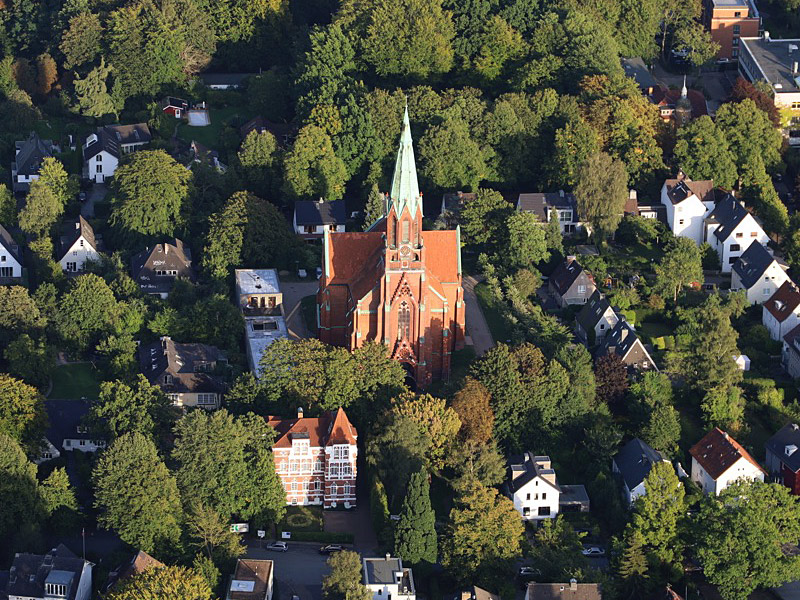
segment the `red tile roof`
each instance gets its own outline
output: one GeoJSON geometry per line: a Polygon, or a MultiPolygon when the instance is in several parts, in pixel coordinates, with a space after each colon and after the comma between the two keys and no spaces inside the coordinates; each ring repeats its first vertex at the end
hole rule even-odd
{"type": "Polygon", "coordinates": [[[350,422],[343,409],[339,408],[335,413],[329,412],[320,417],[314,418],[304,418],[285,419],[270,415],[267,420],[268,424],[276,429],[278,436],[273,446],[275,448],[290,448],[292,444],[292,438],[296,435],[307,436],[311,447],[321,447],[336,444],[346,444],[356,445],[357,433],[355,428],[350,422]]]}
{"type": "Polygon", "coordinates": [[[800,289],[790,280],[786,280],[778,289],[768,301],[763,305],[779,322],[783,322],[800,304],[800,289]]]}
{"type": "Polygon", "coordinates": [[[460,251],[456,230],[438,230],[421,232],[425,253],[425,264],[428,270],[443,283],[454,282],[458,281],[458,258],[460,251]]]}
{"type": "Polygon", "coordinates": [[[763,469],[747,451],[734,439],[725,432],[718,428],[714,428],[690,449],[690,454],[711,477],[716,480],[742,457],[760,470],[766,473],[763,469]]]}

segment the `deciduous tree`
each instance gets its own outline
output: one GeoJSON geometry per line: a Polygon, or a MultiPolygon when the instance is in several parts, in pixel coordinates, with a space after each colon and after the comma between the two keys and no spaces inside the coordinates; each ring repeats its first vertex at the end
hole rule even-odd
{"type": "Polygon", "coordinates": [[[323,597],[327,600],[370,600],[372,593],[362,582],[362,564],[360,555],[353,551],[345,550],[331,554],[327,562],[331,572],[323,580],[322,587],[323,597]]]}
{"type": "Polygon", "coordinates": [[[0,224],[7,227],[16,225],[18,220],[17,213],[16,200],[11,192],[5,184],[0,184],[0,224]]]}
{"type": "Polygon", "coordinates": [[[506,225],[508,233],[508,242],[506,250],[502,255],[512,267],[521,268],[530,267],[548,259],[549,255],[546,237],[546,229],[538,220],[535,214],[528,212],[515,212],[506,219],[506,225]]]}
{"type": "Polygon", "coordinates": [[[313,199],[322,198],[329,202],[342,198],[347,177],[347,172],[344,162],[336,156],[331,138],[324,130],[316,125],[307,125],[300,130],[292,148],[287,154],[284,161],[285,191],[296,199],[313,199]]]}
{"type": "Polygon", "coordinates": [[[452,402],[452,408],[458,415],[461,422],[460,433],[464,440],[483,444],[491,441],[494,422],[494,414],[490,404],[491,396],[483,384],[471,377],[467,377],[462,387],[455,395],[452,402]]]}
{"type": "Polygon", "coordinates": [[[579,213],[589,222],[596,236],[604,237],[610,235],[615,231],[622,217],[623,211],[628,195],[628,189],[627,184],[628,176],[622,162],[614,159],[606,153],[600,152],[589,157],[580,169],[575,190],[579,213]]]}
{"type": "Polygon", "coordinates": [[[543,577],[550,580],[559,581],[580,578],[587,565],[586,561],[581,552],[583,548],[579,536],[568,521],[559,515],[555,520],[545,519],[541,528],[536,531],[532,547],[532,556],[543,577]]]}
{"type": "Polygon", "coordinates": [[[8,363],[10,373],[22,379],[27,383],[43,390],[48,386],[49,379],[55,365],[53,349],[49,347],[44,339],[34,340],[26,332],[9,342],[4,351],[4,356],[8,363]]]}
{"type": "Polygon", "coordinates": [[[595,366],[596,387],[598,399],[608,404],[615,405],[623,398],[628,387],[627,367],[620,357],[615,353],[609,353],[597,359],[595,366]]]}
{"type": "Polygon", "coordinates": [[[99,117],[110,114],[116,114],[117,110],[112,97],[109,93],[107,87],[107,79],[112,70],[111,65],[106,65],[104,60],[101,56],[100,64],[89,72],[84,78],[76,78],[74,82],[75,91],[79,110],[84,116],[99,117]]]}
{"type": "Polygon", "coordinates": [[[481,147],[472,137],[464,120],[454,118],[428,128],[419,143],[420,174],[433,185],[441,188],[475,190],[481,181],[492,177],[487,154],[488,150],[481,147]]]}
{"type": "Polygon", "coordinates": [[[718,109],[715,122],[717,126],[723,133],[735,158],[736,163],[741,174],[744,165],[752,164],[757,157],[762,161],[767,170],[772,169],[782,161],[780,153],[782,142],[781,132],[771,122],[767,113],[757,107],[753,100],[747,98],[737,103],[725,103],[718,109]]]}
{"type": "Polygon", "coordinates": [[[10,539],[25,526],[35,523],[42,514],[40,500],[38,495],[36,475],[37,467],[28,460],[23,450],[14,438],[0,432],[0,534],[5,539],[10,539]]]}
{"type": "Polygon", "coordinates": [[[683,485],[676,475],[674,467],[668,462],[659,462],[652,465],[644,483],[647,493],[637,498],[634,506],[633,527],[642,535],[647,552],[657,563],[671,565],[682,556],[679,526],[685,514],[684,498],[685,494],[683,485]]]}
{"type": "Polygon", "coordinates": [[[100,51],[103,31],[99,16],[89,11],[83,11],[71,18],[68,27],[63,33],[59,48],[64,56],[64,69],[72,69],[78,67],[88,62],[92,62],[100,51]]]}
{"type": "Polygon", "coordinates": [[[93,430],[102,433],[110,442],[127,433],[139,433],[153,441],[158,426],[165,430],[172,420],[171,404],[159,387],[150,384],[144,376],[140,374],[132,386],[121,381],[105,382],[101,384],[99,397],[92,404],[90,415],[93,425],[93,430]]]}
{"type": "Polygon", "coordinates": [[[737,179],[737,170],[734,156],[724,131],[710,117],[703,115],[678,130],[678,136],[674,151],[674,164],[694,180],[713,179],[715,184],[726,189],[732,189],[737,179]]]}
{"type": "Polygon", "coordinates": [[[502,196],[498,191],[482,188],[477,191],[475,198],[466,201],[460,216],[461,224],[465,242],[469,244],[485,244],[491,241],[500,238],[503,227],[507,219],[513,213],[513,208],[502,196]]]}
{"type": "Polygon", "coordinates": [[[277,147],[277,143],[273,134],[269,132],[260,132],[253,130],[245,138],[237,155],[240,164],[249,190],[263,195],[267,192],[277,147]]]}
{"type": "Polygon", "coordinates": [[[703,284],[702,258],[699,249],[692,239],[681,237],[676,237],[671,242],[660,264],[655,266],[656,280],[656,287],[660,289],[664,295],[673,295],[673,301],[677,301],[678,293],[686,286],[693,283],[703,284]]]}
{"type": "Polygon", "coordinates": [[[28,451],[35,452],[39,445],[47,427],[48,422],[42,394],[35,388],[14,377],[0,373],[0,397],[4,398],[0,406],[0,433],[8,436],[24,446],[28,451]]]}
{"type": "Polygon", "coordinates": [[[168,598],[175,600],[211,600],[212,592],[206,579],[196,570],[180,566],[165,566],[147,569],[124,580],[107,595],[108,600],[161,600],[168,598]]]}
{"type": "Polygon", "coordinates": [[[70,289],[61,297],[55,317],[56,329],[62,340],[80,349],[85,349],[95,336],[112,331],[120,316],[120,308],[111,290],[103,279],[93,274],[86,274],[72,279],[70,289]]]}
{"type": "Polygon", "coordinates": [[[417,395],[409,392],[393,400],[392,405],[392,413],[397,417],[410,419],[430,441],[426,454],[426,458],[431,468],[435,470],[441,470],[448,461],[448,450],[455,440],[461,425],[458,415],[452,408],[447,407],[445,399],[435,398],[429,394],[417,395]]]}

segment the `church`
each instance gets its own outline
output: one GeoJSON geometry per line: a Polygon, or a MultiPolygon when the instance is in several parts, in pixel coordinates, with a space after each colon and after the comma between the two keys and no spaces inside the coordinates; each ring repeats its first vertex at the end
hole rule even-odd
{"type": "Polygon", "coordinates": [[[385,215],[364,232],[324,232],[322,271],[317,298],[319,336],[321,341],[353,350],[372,340],[385,344],[394,359],[400,361],[417,387],[424,388],[433,380],[449,378],[453,351],[463,349],[465,332],[465,305],[463,293],[459,230],[422,231],[423,205],[418,183],[408,112],[406,108],[401,138],[385,215]]]}

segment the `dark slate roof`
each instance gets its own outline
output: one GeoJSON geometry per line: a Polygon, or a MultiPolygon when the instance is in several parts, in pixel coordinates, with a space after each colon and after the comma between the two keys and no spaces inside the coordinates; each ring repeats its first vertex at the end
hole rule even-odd
{"type": "Polygon", "coordinates": [[[121,154],[120,149],[121,145],[144,143],[149,143],[152,138],[148,125],[145,123],[139,123],[128,125],[111,125],[98,128],[94,135],[98,138],[83,149],[84,160],[88,160],[102,151],[106,151],[114,157],[119,158],[121,154]]]}
{"type": "Polygon", "coordinates": [[[781,460],[781,462],[794,472],[800,471],[800,425],[793,423],[789,423],[782,428],[765,443],[765,448],[781,460]]]}
{"type": "Polygon", "coordinates": [[[260,116],[256,116],[238,129],[243,140],[250,132],[255,131],[259,133],[268,132],[272,134],[275,138],[278,146],[283,147],[289,145],[292,140],[296,136],[297,130],[295,126],[291,124],[274,122],[267,120],[260,116]]]}
{"type": "Polygon", "coordinates": [[[62,228],[62,233],[59,239],[60,253],[59,260],[62,258],[82,235],[93,249],[97,250],[97,246],[93,229],[83,216],[80,216],[76,219],[71,219],[65,222],[62,228]]]}
{"type": "Polygon", "coordinates": [[[638,438],[634,438],[625,444],[618,454],[613,459],[617,466],[629,490],[632,490],[644,481],[650,470],[652,465],[663,460],[663,455],[638,438]]]}
{"type": "Polygon", "coordinates": [[[517,210],[523,212],[530,212],[536,215],[539,221],[544,223],[547,222],[547,214],[546,207],[554,208],[569,209],[573,209],[573,220],[578,221],[577,207],[577,203],[573,194],[558,192],[547,192],[543,193],[524,193],[519,195],[517,206],[517,210]]]}
{"type": "Polygon", "coordinates": [[[667,195],[673,204],[678,204],[693,194],[697,196],[702,201],[715,201],[716,195],[713,180],[707,180],[693,181],[680,175],[679,179],[670,179],[666,180],[665,184],[667,188],[667,195]]]}
{"type": "Polygon", "coordinates": [[[639,88],[643,90],[648,90],[656,87],[657,83],[649,71],[644,61],[641,57],[635,57],[633,58],[622,58],[621,63],[626,75],[635,80],[639,88]]]}
{"type": "MultiPolygon", "coordinates": [[[[509,462],[511,466],[512,478],[514,470],[523,470],[524,472],[509,482],[509,488],[512,493],[518,490],[538,476],[544,474],[552,474],[555,478],[555,471],[551,468],[547,469],[537,468],[536,463],[543,460],[550,461],[549,457],[545,456],[534,456],[531,452],[527,452],[521,455],[514,455],[510,457],[509,462]]],[[[544,478],[541,479],[557,490],[560,490],[559,486],[551,482],[544,478]]]]}
{"type": "Polygon", "coordinates": [[[18,244],[7,230],[0,224],[0,244],[22,265],[22,250],[18,244]]]}
{"type": "Polygon", "coordinates": [[[613,352],[623,360],[634,346],[641,343],[636,334],[635,330],[621,317],[616,325],[606,336],[598,348],[596,353],[598,357],[606,355],[613,352]]]}
{"type": "Polygon", "coordinates": [[[558,294],[562,296],[567,293],[580,275],[585,270],[575,258],[567,258],[556,267],[549,279],[549,283],[554,287],[558,294]]]}
{"type": "Polygon", "coordinates": [[[44,158],[53,157],[53,144],[51,140],[42,140],[34,131],[26,141],[17,141],[16,146],[17,152],[14,160],[16,164],[16,171],[18,175],[22,175],[29,176],[37,174],[44,158]]]}
{"type": "Polygon", "coordinates": [[[295,218],[298,226],[334,224],[340,225],[346,223],[346,208],[344,200],[332,201],[334,202],[314,201],[297,201],[295,204],[295,218]]]}
{"type": "Polygon", "coordinates": [[[578,314],[576,318],[582,329],[587,333],[594,330],[597,324],[605,313],[610,308],[610,304],[603,294],[598,290],[595,291],[578,314]]]}
{"type": "Polygon", "coordinates": [[[758,282],[775,259],[762,244],[754,240],[732,267],[733,271],[737,273],[743,285],[746,289],[750,289],[758,282]]]}
{"type": "Polygon", "coordinates": [[[83,419],[89,413],[90,405],[89,400],[73,399],[47,399],[46,408],[49,419],[49,428],[46,435],[47,439],[58,449],[63,448],[64,439],[90,440],[97,439],[92,433],[82,427],[79,432],[78,427],[83,425],[83,419]]]}
{"type": "Polygon", "coordinates": [[[394,583],[394,573],[402,570],[402,561],[398,558],[384,559],[366,559],[366,566],[367,583],[371,584],[390,583],[394,583]]]}
{"type": "Polygon", "coordinates": [[[41,598],[45,596],[45,582],[51,582],[68,584],[67,600],[75,600],[82,571],[87,562],[73,554],[66,546],[61,544],[46,555],[22,553],[16,554],[9,575],[9,580],[5,591],[10,596],[41,598]]]}
{"type": "Polygon", "coordinates": [[[725,241],[733,231],[742,221],[749,214],[745,207],[731,195],[727,194],[724,198],[718,201],[714,209],[705,220],[710,223],[717,223],[718,227],[714,231],[714,235],[721,241],[725,241]]]}
{"type": "Polygon", "coordinates": [[[458,191],[456,192],[448,192],[443,194],[442,203],[442,209],[448,211],[456,213],[462,210],[466,202],[474,200],[477,196],[477,193],[458,191]]]}
{"type": "Polygon", "coordinates": [[[149,248],[133,257],[132,262],[132,268],[133,278],[145,293],[166,293],[170,291],[176,277],[184,277],[193,282],[195,278],[195,273],[192,267],[192,257],[190,249],[179,239],[175,238],[149,248]],[[176,270],[178,276],[156,275],[156,270],[176,270]]]}
{"type": "Polygon", "coordinates": [[[165,336],[149,345],[141,345],[138,352],[141,371],[152,384],[157,384],[168,393],[183,393],[220,392],[224,391],[224,385],[219,378],[205,372],[199,367],[198,363],[218,363],[227,361],[225,354],[214,346],[198,343],[178,343],[165,336]],[[172,375],[173,384],[164,384],[163,375],[172,375]]]}
{"type": "Polygon", "coordinates": [[[168,96],[163,99],[161,105],[163,110],[169,107],[178,108],[184,110],[188,110],[188,102],[184,99],[168,96]]]}
{"type": "Polygon", "coordinates": [[[571,583],[544,583],[532,582],[528,584],[526,598],[529,600],[602,600],[602,589],[599,583],[575,583],[575,590],[571,589],[571,583]]]}

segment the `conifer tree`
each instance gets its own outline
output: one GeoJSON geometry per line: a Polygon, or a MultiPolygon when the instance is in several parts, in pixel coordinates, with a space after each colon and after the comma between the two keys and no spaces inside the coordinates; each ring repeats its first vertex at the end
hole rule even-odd
{"type": "Polygon", "coordinates": [[[386,209],[386,201],[384,196],[380,191],[377,184],[373,184],[368,196],[365,207],[363,228],[366,232],[374,223],[385,215],[386,209]]]}
{"type": "Polygon", "coordinates": [[[435,527],[435,514],[430,503],[430,491],[427,472],[422,469],[411,475],[394,538],[395,547],[395,554],[410,563],[415,564],[425,562],[433,564],[437,561],[438,548],[435,527]]]}
{"type": "Polygon", "coordinates": [[[644,587],[648,578],[647,569],[647,561],[644,551],[644,538],[641,532],[637,529],[629,527],[625,534],[625,546],[618,566],[617,573],[619,580],[621,598],[638,598],[645,591],[644,587]]]}

